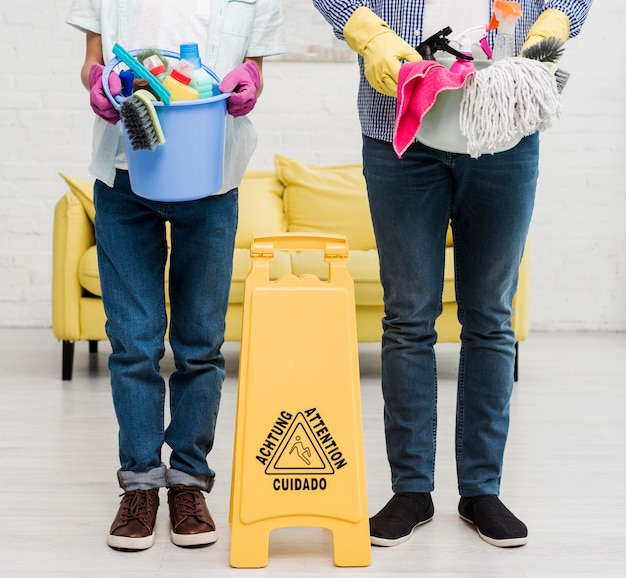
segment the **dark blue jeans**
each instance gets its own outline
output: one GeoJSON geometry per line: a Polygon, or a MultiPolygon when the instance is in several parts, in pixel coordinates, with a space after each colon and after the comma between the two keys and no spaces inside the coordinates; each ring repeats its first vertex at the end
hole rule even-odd
{"type": "Polygon", "coordinates": [[[96,232],[99,268],[103,301],[107,318],[106,330],[112,346],[109,364],[114,405],[119,427],[120,483],[125,490],[152,488],[177,483],[210,489],[214,476],[205,459],[212,447],[225,370],[221,351],[232,271],[232,263],[237,220],[237,191],[188,202],[164,203],[143,199],[132,192],[127,172],[118,170],[114,186],[110,188],[100,181],[95,183],[96,232]],[[171,225],[171,254],[169,278],[170,321],[169,340],[174,356],[175,370],[169,379],[170,422],[165,429],[166,384],[159,370],[168,322],[167,318],[164,275],[167,255],[166,220],[171,225]],[[164,442],[172,449],[169,469],[162,462],[161,453],[164,442]]]}
{"type": "Polygon", "coordinates": [[[454,238],[456,296],[462,329],[457,395],[456,448],[458,486],[461,496],[499,493],[504,451],[508,432],[515,352],[515,337],[511,327],[512,302],[517,286],[519,267],[532,214],[538,171],[539,140],[536,134],[525,138],[512,150],[473,159],[467,155],[442,152],[415,142],[400,160],[389,143],[363,137],[364,170],[379,254],[385,306],[382,348],[382,385],[385,407],[385,431],[394,492],[431,492],[434,488],[437,415],[436,339],[435,321],[441,312],[446,231],[450,219],[454,238]]]}

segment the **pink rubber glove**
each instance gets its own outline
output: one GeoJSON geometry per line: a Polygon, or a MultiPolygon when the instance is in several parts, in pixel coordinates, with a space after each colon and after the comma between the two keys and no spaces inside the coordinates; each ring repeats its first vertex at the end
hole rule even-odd
{"type": "Polygon", "coordinates": [[[228,98],[227,105],[228,113],[235,117],[246,115],[254,108],[257,100],[257,93],[259,89],[261,78],[258,66],[251,60],[236,67],[224,77],[220,85],[221,92],[232,92],[233,94],[228,98]]]}
{"type": "MultiPolygon", "coordinates": [[[[110,124],[115,124],[119,121],[120,117],[119,113],[107,97],[104,91],[102,80],[104,66],[100,64],[93,64],[89,71],[88,81],[90,88],[90,103],[94,112],[110,124]]],[[[111,71],[109,78],[109,88],[112,96],[117,96],[121,91],[122,87],[120,79],[117,73],[111,71]]]]}

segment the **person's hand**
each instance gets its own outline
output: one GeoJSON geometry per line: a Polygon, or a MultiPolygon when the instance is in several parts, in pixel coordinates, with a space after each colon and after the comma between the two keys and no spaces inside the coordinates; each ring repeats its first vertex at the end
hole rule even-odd
{"type": "Polygon", "coordinates": [[[232,92],[227,102],[227,112],[234,117],[244,116],[250,112],[255,106],[257,99],[257,94],[260,86],[261,78],[260,72],[258,67],[253,61],[248,61],[238,66],[228,73],[221,81],[220,88],[221,92],[232,92]]]}
{"type": "Polygon", "coordinates": [[[569,39],[570,25],[569,19],[566,14],[556,9],[548,9],[542,12],[530,29],[520,52],[544,39],[551,37],[555,37],[565,42],[569,39]]]}
{"type": "Polygon", "coordinates": [[[364,74],[371,86],[378,91],[389,96],[396,97],[398,76],[402,61],[418,62],[422,59],[421,55],[410,45],[389,28],[388,24],[381,19],[368,8],[363,6],[357,9],[351,16],[344,27],[343,34],[349,47],[363,57],[364,65],[364,74]]]}
{"type": "MultiPolygon", "coordinates": [[[[102,118],[110,124],[115,124],[119,121],[120,117],[119,113],[105,94],[102,82],[102,77],[104,69],[103,65],[95,63],[91,67],[89,71],[88,80],[90,91],[90,103],[95,114],[102,118]]],[[[120,79],[117,73],[112,70],[109,76],[109,89],[112,96],[116,96],[121,92],[122,86],[120,79]]]]}

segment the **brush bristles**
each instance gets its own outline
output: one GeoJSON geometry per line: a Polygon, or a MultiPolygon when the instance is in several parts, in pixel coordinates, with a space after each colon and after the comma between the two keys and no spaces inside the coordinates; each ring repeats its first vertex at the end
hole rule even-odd
{"type": "Polygon", "coordinates": [[[570,73],[562,69],[558,69],[555,73],[555,78],[557,85],[558,93],[562,93],[563,90],[570,77],[570,73]]]}
{"type": "Polygon", "coordinates": [[[158,137],[152,120],[145,104],[137,98],[129,97],[123,101],[120,109],[120,113],[133,150],[149,150],[154,151],[159,144],[158,137]]]}
{"type": "Polygon", "coordinates": [[[554,37],[548,37],[526,48],[521,54],[521,56],[542,62],[555,63],[560,59],[564,52],[564,43],[561,39],[554,37]]]}

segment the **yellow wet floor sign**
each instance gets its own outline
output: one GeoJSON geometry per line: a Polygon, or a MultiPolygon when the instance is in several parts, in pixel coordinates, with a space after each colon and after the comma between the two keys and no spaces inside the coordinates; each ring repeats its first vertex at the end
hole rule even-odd
{"type": "Polygon", "coordinates": [[[251,246],[252,269],[246,281],[245,291],[231,498],[230,522],[232,527],[230,561],[232,567],[262,567],[268,564],[269,532],[280,527],[309,526],[328,528],[333,534],[334,562],[337,566],[367,566],[371,558],[362,434],[361,406],[353,280],[347,270],[348,243],[344,236],[286,233],[282,235],[255,237],[251,246]],[[270,281],[269,266],[276,250],[322,250],[329,265],[328,282],[313,275],[286,275],[270,281]]]}

